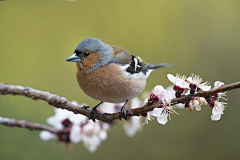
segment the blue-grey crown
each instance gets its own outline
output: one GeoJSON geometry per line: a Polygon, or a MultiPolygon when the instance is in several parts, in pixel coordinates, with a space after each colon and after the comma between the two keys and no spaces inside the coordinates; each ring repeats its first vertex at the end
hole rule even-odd
{"type": "Polygon", "coordinates": [[[80,51],[84,52],[83,51],[87,50],[95,52],[96,50],[100,55],[101,53],[101,57],[99,61],[94,66],[90,68],[88,68],[92,70],[100,67],[104,65],[105,65],[111,61],[112,61],[113,57],[113,50],[111,46],[107,44],[103,43],[103,42],[96,38],[89,38],[85,39],[81,42],[79,44],[76,49],[76,50],[80,51]]]}

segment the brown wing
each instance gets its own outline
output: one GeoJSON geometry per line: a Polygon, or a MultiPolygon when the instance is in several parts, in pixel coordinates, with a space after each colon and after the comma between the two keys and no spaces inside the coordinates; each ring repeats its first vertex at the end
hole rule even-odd
{"type": "Polygon", "coordinates": [[[114,52],[113,61],[112,59],[111,63],[115,63],[121,65],[130,64],[132,61],[132,55],[129,53],[124,49],[120,47],[112,45],[111,47],[113,48],[114,52]]]}
{"type": "Polygon", "coordinates": [[[126,69],[126,71],[132,74],[142,72],[143,72],[145,75],[148,69],[147,66],[149,65],[139,57],[131,54],[127,52],[127,51],[120,47],[116,46],[112,46],[114,50],[115,54],[113,60],[109,63],[114,63],[122,66],[127,65],[129,66],[126,69]]]}

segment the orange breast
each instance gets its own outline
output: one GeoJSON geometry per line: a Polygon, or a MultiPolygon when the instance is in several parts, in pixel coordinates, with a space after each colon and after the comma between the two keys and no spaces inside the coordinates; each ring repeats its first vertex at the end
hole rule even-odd
{"type": "Polygon", "coordinates": [[[146,83],[146,79],[141,77],[129,77],[122,71],[120,66],[116,64],[108,64],[106,65],[101,67],[94,70],[82,70],[78,69],[77,74],[77,80],[82,90],[89,96],[95,99],[100,101],[116,103],[123,102],[127,99],[131,99],[137,96],[145,87],[146,83]]]}

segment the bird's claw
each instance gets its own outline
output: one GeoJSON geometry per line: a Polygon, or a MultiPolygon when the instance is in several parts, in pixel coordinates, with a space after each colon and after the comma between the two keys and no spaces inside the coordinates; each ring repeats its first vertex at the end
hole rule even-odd
{"type": "Polygon", "coordinates": [[[89,120],[91,120],[92,118],[93,122],[97,122],[95,120],[95,117],[96,119],[99,113],[97,109],[97,107],[103,103],[102,100],[100,103],[93,107],[89,114],[89,120]]]}
{"type": "Polygon", "coordinates": [[[123,119],[128,120],[128,118],[126,112],[127,109],[124,107],[122,107],[120,113],[119,119],[121,120],[121,118],[125,118],[123,119]]]}
{"type": "Polygon", "coordinates": [[[98,113],[97,109],[95,107],[90,111],[89,116],[89,120],[93,119],[91,120],[94,122],[96,122],[95,118],[97,117],[97,113],[98,113]]]}

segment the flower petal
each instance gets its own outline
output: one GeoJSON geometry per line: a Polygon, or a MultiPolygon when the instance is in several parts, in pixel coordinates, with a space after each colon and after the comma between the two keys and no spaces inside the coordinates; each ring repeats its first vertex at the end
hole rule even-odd
{"type": "Polygon", "coordinates": [[[48,140],[56,138],[56,136],[52,133],[48,131],[43,130],[43,132],[42,130],[39,134],[39,137],[44,141],[48,141],[48,140]]]}
{"type": "Polygon", "coordinates": [[[200,84],[200,88],[204,91],[209,91],[211,88],[212,87],[204,84],[200,84]]]}
{"type": "Polygon", "coordinates": [[[176,77],[171,74],[167,74],[167,76],[169,80],[170,81],[175,84],[176,82],[175,81],[176,77]]]}
{"type": "Polygon", "coordinates": [[[80,135],[80,131],[81,131],[80,125],[78,126],[79,125],[74,125],[72,128],[70,135],[70,139],[72,143],[78,143],[82,140],[80,135]]]}
{"type": "Polygon", "coordinates": [[[224,83],[220,81],[216,81],[214,84],[215,89],[216,88],[220,87],[224,85],[224,83]]]}
{"type": "Polygon", "coordinates": [[[152,116],[156,117],[160,116],[161,113],[162,115],[163,109],[164,108],[154,108],[153,113],[152,111],[152,116]]]}
{"type": "Polygon", "coordinates": [[[167,118],[168,114],[163,114],[157,117],[158,124],[159,123],[163,125],[165,125],[167,123],[168,119],[167,118]]]}

